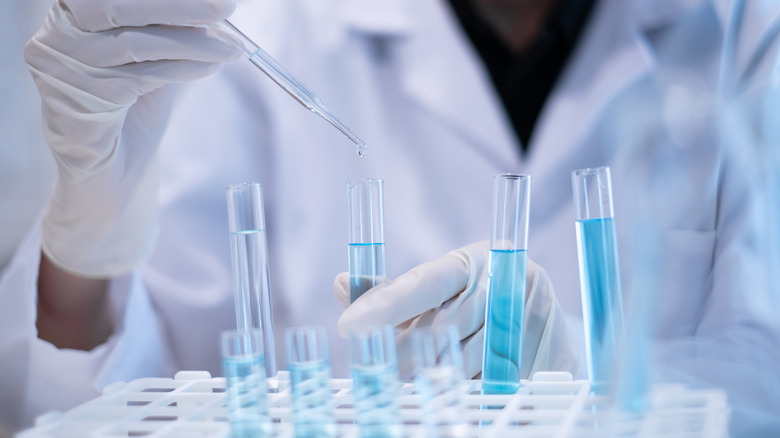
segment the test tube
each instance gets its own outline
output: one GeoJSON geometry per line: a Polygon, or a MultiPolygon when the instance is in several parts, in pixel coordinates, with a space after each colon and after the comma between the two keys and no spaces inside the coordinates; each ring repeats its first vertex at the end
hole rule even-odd
{"type": "Polygon", "coordinates": [[[433,437],[462,437],[468,434],[468,426],[465,419],[466,409],[463,396],[469,385],[465,382],[458,329],[453,325],[418,328],[412,334],[412,349],[415,366],[415,385],[422,398],[423,421],[426,427],[427,435],[433,437]]]}
{"type": "Polygon", "coordinates": [[[624,323],[611,186],[610,168],[606,167],[578,169],[572,173],[572,180],[576,220],[575,224],[577,239],[582,302],[585,328],[587,362],[592,391],[598,393],[607,393],[610,388],[618,358],[617,354],[624,335],[624,323]]]}
{"type": "Polygon", "coordinates": [[[324,326],[291,327],[285,331],[287,367],[290,373],[294,430],[295,437],[300,438],[331,437],[336,435],[336,427],[331,400],[331,369],[328,350],[327,330],[324,326]]]}
{"type": "Polygon", "coordinates": [[[263,341],[266,348],[265,361],[266,376],[272,377],[277,375],[272,311],[271,307],[267,249],[262,190],[260,183],[239,183],[231,185],[227,188],[227,200],[233,274],[233,281],[237,326],[239,330],[248,331],[254,328],[260,329],[263,334],[263,341]]]}
{"type": "Polygon", "coordinates": [[[353,302],[369,289],[386,281],[384,228],[383,215],[383,180],[376,178],[364,178],[347,182],[347,191],[349,206],[350,229],[348,250],[350,281],[350,302],[353,302]]]}
{"type": "Polygon", "coordinates": [[[352,392],[357,413],[356,421],[362,437],[400,437],[402,433],[397,398],[399,387],[397,361],[393,328],[389,326],[368,326],[350,334],[352,361],[352,392]]]}
{"type": "Polygon", "coordinates": [[[493,222],[489,260],[488,288],[485,324],[485,336],[482,375],[482,389],[485,394],[510,394],[516,392],[520,385],[521,374],[521,359],[526,287],[527,253],[527,238],[531,176],[515,174],[499,174],[494,177],[493,208],[493,222]]]}
{"type": "Polygon", "coordinates": [[[256,328],[248,330],[231,330],[222,332],[221,347],[223,372],[226,378],[226,393],[228,416],[231,432],[230,436],[234,438],[250,438],[260,436],[271,436],[271,425],[268,413],[263,350],[262,332],[256,328]]]}

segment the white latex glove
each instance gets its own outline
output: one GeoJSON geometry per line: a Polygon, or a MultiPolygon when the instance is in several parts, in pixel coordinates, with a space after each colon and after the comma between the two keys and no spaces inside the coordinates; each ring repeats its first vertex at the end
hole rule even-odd
{"type": "Polygon", "coordinates": [[[151,252],[156,238],[157,188],[156,150],[168,119],[172,94],[166,84],[197,79],[214,72],[220,63],[237,58],[240,53],[210,28],[202,25],[226,18],[235,8],[234,0],[58,0],[54,4],[44,25],[25,46],[25,57],[41,95],[44,134],[58,165],[58,181],[43,222],[43,249],[50,259],[67,270],[88,276],[114,276],[131,270],[151,252]]]}
{"type": "MultiPolygon", "coordinates": [[[[396,337],[398,353],[399,371],[402,375],[410,373],[413,369],[410,345],[411,332],[418,327],[452,324],[456,325],[460,334],[466,376],[476,376],[481,372],[484,338],[484,323],[486,306],[489,241],[480,241],[450,252],[440,259],[420,265],[392,281],[372,288],[350,305],[349,300],[349,273],[339,273],[334,282],[334,291],[338,299],[346,308],[338,322],[339,333],[345,337],[356,328],[369,325],[390,324],[399,330],[396,337]]],[[[529,259],[527,267],[527,284],[521,377],[527,378],[537,371],[568,371],[576,375],[577,362],[575,353],[569,341],[563,313],[555,296],[552,284],[545,270],[529,259]]]]}

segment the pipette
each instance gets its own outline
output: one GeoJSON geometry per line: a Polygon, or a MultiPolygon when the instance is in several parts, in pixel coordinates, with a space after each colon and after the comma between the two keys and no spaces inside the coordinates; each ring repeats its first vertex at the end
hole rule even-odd
{"type": "Polygon", "coordinates": [[[236,42],[237,47],[241,49],[252,63],[306,108],[323,118],[346,136],[357,145],[357,152],[359,156],[363,156],[367,148],[366,144],[359,138],[328,109],[311,90],[298,80],[273,58],[236,27],[228,20],[211,24],[214,28],[234,37],[231,40],[236,42]]]}

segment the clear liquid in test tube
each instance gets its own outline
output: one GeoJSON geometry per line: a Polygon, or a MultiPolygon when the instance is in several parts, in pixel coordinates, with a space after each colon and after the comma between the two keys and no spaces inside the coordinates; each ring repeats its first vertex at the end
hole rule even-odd
{"type": "Polygon", "coordinates": [[[610,171],[608,167],[578,169],[572,173],[572,179],[576,220],[575,225],[576,229],[582,301],[585,329],[587,362],[592,391],[596,393],[610,393],[614,381],[619,349],[625,336],[622,300],[611,186],[610,171]]]}
{"type": "Polygon", "coordinates": [[[353,302],[369,289],[386,281],[386,273],[383,210],[383,180],[376,178],[365,178],[347,182],[347,192],[349,204],[349,210],[350,230],[348,251],[350,282],[350,302],[353,302]]]}
{"type": "Polygon", "coordinates": [[[263,348],[262,333],[259,329],[246,330],[230,330],[222,333],[221,342],[222,367],[226,382],[226,393],[228,416],[231,438],[254,438],[271,436],[272,432],[271,422],[268,411],[263,348]]]}
{"type": "Polygon", "coordinates": [[[494,177],[493,212],[493,222],[489,260],[488,287],[485,326],[485,334],[482,377],[482,389],[485,394],[512,394],[520,387],[522,342],[525,306],[527,259],[527,239],[530,196],[530,175],[500,174],[494,177]]]}
{"type": "Polygon", "coordinates": [[[272,310],[271,306],[267,242],[264,215],[262,189],[259,183],[240,183],[231,185],[227,189],[228,215],[232,258],[233,280],[237,326],[239,330],[248,331],[252,329],[258,329],[262,332],[265,349],[265,364],[266,376],[272,377],[277,374],[272,310]]]}

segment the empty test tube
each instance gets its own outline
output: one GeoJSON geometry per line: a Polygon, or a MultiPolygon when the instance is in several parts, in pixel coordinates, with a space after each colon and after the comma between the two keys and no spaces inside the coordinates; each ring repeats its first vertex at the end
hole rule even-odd
{"type": "Polygon", "coordinates": [[[331,371],[328,348],[327,332],[325,326],[312,326],[310,327],[294,327],[285,331],[285,338],[287,367],[290,373],[294,429],[295,438],[331,437],[336,435],[336,427],[331,399],[332,392],[330,383],[331,371]]]}
{"type": "Polygon", "coordinates": [[[239,330],[248,331],[256,327],[262,331],[265,348],[265,361],[266,375],[272,377],[276,375],[276,364],[272,309],[271,308],[267,249],[262,190],[259,183],[240,183],[231,185],[227,189],[227,196],[229,227],[230,236],[237,326],[239,330]]]}
{"type": "Polygon", "coordinates": [[[365,178],[347,182],[347,192],[349,204],[349,218],[350,222],[349,245],[350,302],[353,302],[369,289],[386,281],[385,260],[385,250],[383,212],[383,179],[371,178],[365,178]]]}
{"type": "Polygon", "coordinates": [[[221,341],[222,366],[227,385],[226,393],[228,416],[232,438],[249,438],[270,436],[272,431],[267,404],[267,391],[265,377],[262,332],[256,328],[248,331],[240,330],[223,331],[221,341]]]}
{"type": "Polygon", "coordinates": [[[463,362],[460,349],[460,339],[456,325],[445,326],[434,326],[417,329],[412,333],[412,349],[415,366],[415,385],[422,398],[423,421],[426,427],[426,435],[430,437],[462,437],[468,435],[468,424],[466,420],[466,409],[464,397],[469,384],[464,380],[463,362]]]}
{"type": "Polygon", "coordinates": [[[350,337],[352,361],[352,392],[357,413],[356,421],[359,428],[361,437],[400,437],[402,433],[397,396],[399,388],[397,361],[393,328],[389,326],[372,326],[353,332],[350,337]]]}
{"type": "Polygon", "coordinates": [[[618,349],[622,344],[624,333],[623,311],[611,187],[610,171],[608,167],[578,169],[572,173],[572,180],[576,220],[575,225],[576,229],[582,301],[584,319],[587,362],[592,391],[599,393],[609,392],[616,368],[618,349]]]}
{"type": "Polygon", "coordinates": [[[530,196],[530,176],[514,174],[499,174],[494,177],[493,210],[493,222],[489,260],[488,290],[485,323],[485,334],[482,376],[482,390],[488,394],[515,393],[520,386],[522,341],[525,305],[527,257],[527,239],[530,196]]]}

